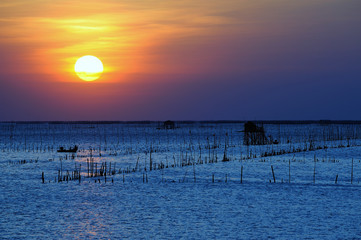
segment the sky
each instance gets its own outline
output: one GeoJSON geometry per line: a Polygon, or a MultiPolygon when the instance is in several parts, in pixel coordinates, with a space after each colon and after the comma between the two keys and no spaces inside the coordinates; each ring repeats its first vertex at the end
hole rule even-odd
{"type": "Polygon", "coordinates": [[[343,120],[361,120],[361,0],[355,0],[196,0],[175,1],[171,0],[14,0],[0,0],[0,121],[76,121],[181,120],[316,120],[320,119],[343,120]],[[91,82],[82,81],[73,70],[76,60],[85,55],[97,56],[104,64],[104,71],[98,80],[91,82]]]}

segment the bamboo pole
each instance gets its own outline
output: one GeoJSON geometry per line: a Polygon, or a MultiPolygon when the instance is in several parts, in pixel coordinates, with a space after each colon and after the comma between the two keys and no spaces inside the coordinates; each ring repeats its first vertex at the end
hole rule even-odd
{"type": "Polygon", "coordinates": [[[276,183],[276,180],[273,167],[271,164],[271,168],[273,177],[274,183],[276,183]]]}
{"type": "Polygon", "coordinates": [[[291,166],[291,161],[289,158],[289,183],[291,183],[291,172],[290,174],[291,166]]]}
{"type": "Polygon", "coordinates": [[[316,175],[316,156],[314,156],[314,167],[313,178],[313,182],[315,185],[316,175]]]}
{"type": "Polygon", "coordinates": [[[353,159],[352,157],[352,161],[351,172],[351,185],[353,182],[353,159]]]}
{"type": "Polygon", "coordinates": [[[241,185],[243,182],[243,166],[241,166],[241,185]]]}

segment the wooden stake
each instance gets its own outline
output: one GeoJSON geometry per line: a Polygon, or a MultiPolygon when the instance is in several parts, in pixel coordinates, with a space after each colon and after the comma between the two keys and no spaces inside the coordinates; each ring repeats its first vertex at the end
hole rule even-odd
{"type": "Polygon", "coordinates": [[[79,173],[79,185],[81,182],[81,165],[80,163],[79,171],[78,175],[79,173]]]}
{"type": "Polygon", "coordinates": [[[273,167],[271,164],[271,168],[273,177],[274,183],[276,183],[276,180],[273,167]]]}
{"type": "Polygon", "coordinates": [[[291,162],[289,158],[289,183],[291,183],[291,177],[290,170],[291,162]]]}
{"type": "Polygon", "coordinates": [[[243,181],[243,166],[241,166],[241,185],[243,181]]]}
{"type": "Polygon", "coordinates": [[[316,156],[314,156],[314,167],[313,178],[313,182],[315,185],[315,181],[316,169],[316,156]]]}
{"type": "Polygon", "coordinates": [[[353,159],[352,157],[352,161],[351,174],[351,185],[353,182],[353,159]]]}
{"type": "Polygon", "coordinates": [[[87,166],[88,178],[89,176],[89,171],[90,165],[88,157],[86,160],[87,166]]]}

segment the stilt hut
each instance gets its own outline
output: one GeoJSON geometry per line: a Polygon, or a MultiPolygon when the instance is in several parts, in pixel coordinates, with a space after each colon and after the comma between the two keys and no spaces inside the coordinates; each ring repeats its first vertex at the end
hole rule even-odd
{"type": "Polygon", "coordinates": [[[253,122],[249,121],[244,124],[244,145],[264,145],[268,143],[268,140],[265,134],[265,132],[263,126],[258,126],[253,122]]]}
{"type": "Polygon", "coordinates": [[[165,121],[163,125],[164,129],[175,129],[175,122],[168,120],[166,121],[165,121]]]}

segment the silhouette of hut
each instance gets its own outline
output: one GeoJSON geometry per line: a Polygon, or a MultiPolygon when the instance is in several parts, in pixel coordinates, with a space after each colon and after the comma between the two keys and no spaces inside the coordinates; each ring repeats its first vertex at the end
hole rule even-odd
{"type": "Polygon", "coordinates": [[[249,121],[244,124],[244,145],[264,145],[268,143],[268,140],[265,134],[265,132],[263,126],[258,126],[253,122],[249,121]]]}
{"type": "Polygon", "coordinates": [[[168,120],[166,121],[165,121],[163,125],[164,129],[175,129],[175,122],[168,120]]]}

